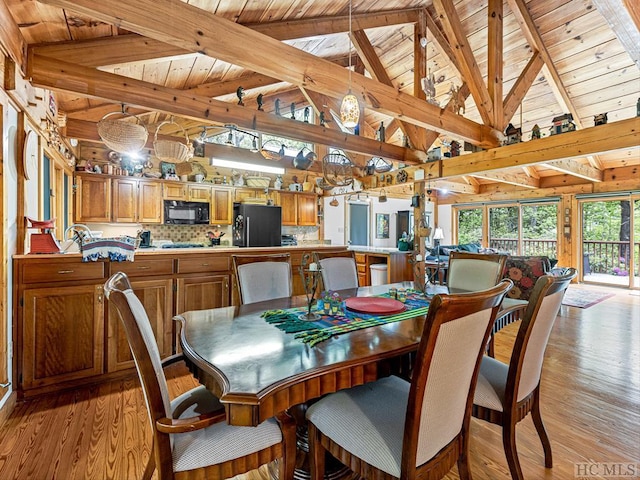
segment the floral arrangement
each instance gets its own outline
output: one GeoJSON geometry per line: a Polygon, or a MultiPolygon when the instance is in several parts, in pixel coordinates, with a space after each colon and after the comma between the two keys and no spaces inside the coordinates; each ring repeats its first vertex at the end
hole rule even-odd
{"type": "Polygon", "coordinates": [[[319,308],[323,313],[329,315],[329,314],[336,315],[339,311],[342,300],[338,292],[329,290],[323,292],[320,299],[319,304],[319,308]]]}

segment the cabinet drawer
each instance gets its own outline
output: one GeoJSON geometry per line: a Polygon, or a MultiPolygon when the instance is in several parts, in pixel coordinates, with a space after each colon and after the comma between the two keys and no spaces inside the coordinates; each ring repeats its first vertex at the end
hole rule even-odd
{"type": "Polygon", "coordinates": [[[230,266],[229,257],[210,257],[202,256],[197,258],[178,259],[177,273],[196,273],[220,271],[230,271],[230,266]]]}
{"type": "Polygon", "coordinates": [[[358,273],[362,273],[366,274],[366,264],[362,264],[358,263],[357,266],[357,271],[358,273]]]}
{"type": "Polygon", "coordinates": [[[356,263],[366,263],[366,254],[360,253],[355,253],[355,255],[354,255],[356,263]]]}
{"type": "Polygon", "coordinates": [[[110,264],[110,270],[111,274],[120,271],[131,277],[155,275],[171,275],[173,272],[173,259],[145,259],[143,260],[136,260],[133,262],[119,262],[110,264]]]}
{"type": "Polygon", "coordinates": [[[101,262],[81,263],[79,258],[78,263],[64,262],[58,262],[30,264],[23,265],[22,278],[22,283],[35,283],[77,280],[96,280],[103,281],[105,274],[105,263],[101,262]]]}

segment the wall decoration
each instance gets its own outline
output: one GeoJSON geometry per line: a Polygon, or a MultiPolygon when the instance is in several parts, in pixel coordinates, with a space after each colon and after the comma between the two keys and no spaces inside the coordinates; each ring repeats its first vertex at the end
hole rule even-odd
{"type": "Polygon", "coordinates": [[[389,239],[389,224],[390,214],[376,214],[376,238],[381,239],[389,239]]]}

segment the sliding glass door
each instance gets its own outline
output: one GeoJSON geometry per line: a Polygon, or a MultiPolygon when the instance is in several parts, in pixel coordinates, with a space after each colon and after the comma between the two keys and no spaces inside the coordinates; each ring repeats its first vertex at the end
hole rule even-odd
{"type": "Polygon", "coordinates": [[[582,276],[584,281],[612,285],[640,288],[638,263],[640,259],[640,196],[628,194],[624,196],[601,199],[581,199],[581,247],[583,259],[583,267],[582,276]]]}

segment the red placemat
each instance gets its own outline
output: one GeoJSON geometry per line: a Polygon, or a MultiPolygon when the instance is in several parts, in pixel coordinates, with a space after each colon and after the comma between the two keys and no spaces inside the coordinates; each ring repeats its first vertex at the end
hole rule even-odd
{"type": "Polygon", "coordinates": [[[345,300],[345,305],[347,309],[357,312],[362,313],[382,315],[387,315],[399,313],[405,310],[405,304],[395,299],[379,297],[352,297],[345,300]]]}

